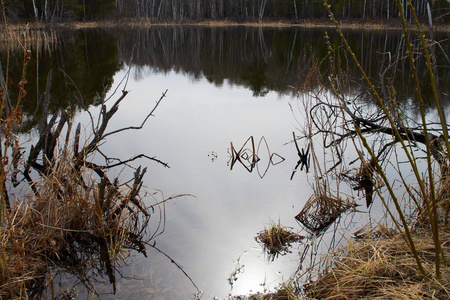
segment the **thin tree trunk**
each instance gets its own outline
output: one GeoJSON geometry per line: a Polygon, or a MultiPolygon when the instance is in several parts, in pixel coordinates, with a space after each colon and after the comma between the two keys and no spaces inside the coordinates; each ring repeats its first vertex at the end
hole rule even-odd
{"type": "Polygon", "coordinates": [[[160,19],[161,10],[162,6],[163,0],[161,0],[158,8],[157,19],[160,19]]]}
{"type": "Polygon", "coordinates": [[[390,18],[390,0],[387,0],[387,20],[391,19],[390,18]]]}
{"type": "Polygon", "coordinates": [[[366,0],[364,0],[363,5],[363,17],[362,15],[363,20],[365,20],[366,6],[366,0]]]}
{"type": "Polygon", "coordinates": [[[258,15],[259,21],[261,21],[263,17],[265,8],[267,1],[268,0],[260,0],[259,6],[258,15]]]}
{"type": "Polygon", "coordinates": [[[202,0],[196,0],[196,18],[198,21],[201,17],[201,3],[200,1],[202,0]]]}
{"type": "Polygon", "coordinates": [[[296,0],[293,0],[295,15],[295,20],[298,20],[298,14],[297,9],[296,0]]]}
{"type": "Polygon", "coordinates": [[[37,20],[38,22],[38,11],[36,5],[35,0],[32,0],[34,12],[36,22],[37,20]]]}
{"type": "Polygon", "coordinates": [[[50,20],[49,19],[48,12],[48,0],[45,0],[44,9],[45,22],[46,21],[50,20]]]}

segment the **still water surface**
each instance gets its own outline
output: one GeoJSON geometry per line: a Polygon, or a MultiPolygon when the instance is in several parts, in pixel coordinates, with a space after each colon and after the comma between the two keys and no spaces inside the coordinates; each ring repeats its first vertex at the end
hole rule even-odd
{"type": "MultiPolygon", "coordinates": [[[[144,181],[149,192],[157,192],[155,198],[162,199],[181,194],[191,194],[167,202],[165,208],[165,231],[155,239],[156,246],[182,267],[206,298],[245,294],[274,288],[297,271],[302,245],[293,245],[292,254],[269,261],[253,237],[273,220],[300,232],[301,227],[294,219],[312,193],[310,174],[298,171],[292,181],[290,177],[298,158],[291,136],[303,126],[295,90],[308,65],[303,58],[311,53],[324,58],[327,52],[323,31],[299,29],[157,27],[145,30],[116,31],[90,30],[64,33],[59,39],[57,47],[50,50],[41,49],[31,68],[27,96],[24,109],[28,126],[33,127],[36,122],[33,114],[45,87],[45,79],[50,68],[56,73],[53,80],[53,110],[70,105],[90,107],[94,113],[98,109],[97,104],[111,95],[117,86],[130,91],[110,125],[110,130],[128,126],[139,126],[164,91],[169,91],[143,129],[110,136],[101,150],[109,156],[125,159],[143,153],[168,163],[170,169],[151,161],[141,160],[133,164],[149,167],[144,181]],[[231,168],[231,142],[238,150],[253,135],[257,146],[263,136],[271,152],[284,158],[283,162],[270,166],[263,177],[268,161],[260,161],[260,175],[255,168],[251,173],[238,163],[231,168]],[[237,267],[240,271],[233,286],[227,280],[237,267]],[[131,72],[125,88],[121,82],[131,72]]],[[[99,284],[98,291],[104,298],[187,299],[198,291],[187,277],[167,258],[149,247],[147,259],[139,255],[133,256],[130,266],[122,270],[124,278],[118,279],[116,295],[109,295],[112,287],[99,284]]],[[[397,56],[402,45],[399,32],[379,33],[349,32],[348,37],[364,67],[375,78],[383,64],[379,54],[389,52],[397,56]]],[[[413,91],[408,84],[407,70],[400,62],[393,81],[399,91],[399,101],[411,99],[413,91]]],[[[80,111],[75,119],[88,125],[89,117],[80,111]]],[[[114,174],[123,179],[130,175],[115,169],[114,174]]],[[[445,72],[443,88],[450,77],[445,72]]],[[[366,218],[364,213],[356,218],[366,218]]]]}
{"type": "MultiPolygon", "coordinates": [[[[275,92],[269,92],[262,98],[255,98],[248,89],[226,83],[219,87],[212,85],[203,79],[193,81],[185,75],[171,72],[166,74],[148,74],[143,79],[129,82],[128,88],[131,92],[111,128],[140,123],[161,93],[161,87],[168,87],[169,91],[146,127],[142,130],[120,135],[108,140],[108,153],[115,157],[125,157],[145,153],[169,163],[169,169],[155,163],[141,162],[150,168],[145,181],[148,187],[160,189],[166,197],[186,193],[196,196],[179,198],[167,204],[165,232],[156,239],[156,245],[181,265],[205,294],[223,297],[230,292],[228,278],[237,266],[245,265],[233,287],[233,294],[243,294],[264,289],[259,285],[265,283],[272,288],[285,276],[291,275],[298,267],[297,255],[281,257],[274,262],[269,262],[254,238],[271,220],[300,230],[294,219],[311,192],[304,173],[298,173],[293,181],[288,180],[298,159],[294,144],[283,145],[292,139],[292,133],[297,125],[288,103],[298,101],[293,97],[279,95],[275,92]],[[261,179],[256,169],[251,174],[238,162],[230,171],[230,142],[239,149],[250,136],[254,136],[256,144],[264,136],[272,153],[276,153],[286,159],[282,163],[270,166],[265,176],[261,179]]],[[[141,261],[153,274],[138,274],[162,278],[162,286],[167,285],[171,293],[180,288],[185,297],[196,290],[185,286],[188,282],[181,272],[173,269],[166,278],[167,271],[153,268],[153,254],[150,259],[141,261]]],[[[166,259],[166,264],[162,264],[162,268],[174,269],[173,265],[166,259]]],[[[116,79],[120,80],[124,72],[118,72],[116,79]]]]}

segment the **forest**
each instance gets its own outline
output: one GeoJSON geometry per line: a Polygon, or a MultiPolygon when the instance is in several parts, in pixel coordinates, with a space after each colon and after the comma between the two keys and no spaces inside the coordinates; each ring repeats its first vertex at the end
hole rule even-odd
{"type": "MultiPolygon", "coordinates": [[[[5,17],[10,21],[35,21],[49,23],[71,21],[98,21],[115,18],[147,18],[155,22],[182,22],[212,20],[226,20],[238,22],[284,20],[293,22],[306,19],[325,18],[327,14],[323,4],[323,0],[89,0],[10,0],[5,2],[5,17]]],[[[400,5],[394,0],[334,0],[329,1],[336,17],[343,19],[356,19],[364,21],[369,21],[379,19],[384,21],[398,18],[400,5]]],[[[440,16],[440,21],[448,21],[449,0],[414,0],[413,3],[419,18],[426,18],[429,12],[434,16],[440,16]]],[[[409,10],[403,5],[404,13],[406,19],[412,20],[409,10]]],[[[407,0],[399,0],[401,4],[406,4],[407,0]]]]}

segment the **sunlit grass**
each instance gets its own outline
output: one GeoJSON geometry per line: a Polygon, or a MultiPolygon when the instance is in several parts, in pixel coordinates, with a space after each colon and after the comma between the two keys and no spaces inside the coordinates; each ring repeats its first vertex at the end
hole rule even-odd
{"type": "Polygon", "coordinates": [[[280,255],[284,255],[290,252],[291,243],[300,242],[304,237],[295,232],[290,228],[282,226],[279,219],[278,223],[271,221],[270,225],[264,228],[264,230],[260,231],[255,238],[257,242],[261,244],[264,250],[272,260],[280,255]]]}

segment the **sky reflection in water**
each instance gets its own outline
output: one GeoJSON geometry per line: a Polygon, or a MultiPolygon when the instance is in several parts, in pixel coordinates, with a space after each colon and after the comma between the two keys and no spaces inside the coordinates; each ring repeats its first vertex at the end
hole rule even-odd
{"type": "MultiPolygon", "coordinates": [[[[165,252],[181,265],[207,297],[211,295],[223,298],[230,292],[228,278],[238,264],[244,267],[233,287],[232,294],[244,294],[263,290],[261,284],[266,283],[269,288],[275,288],[283,276],[289,277],[298,267],[298,256],[294,246],[292,255],[279,258],[270,264],[254,238],[271,220],[300,229],[294,218],[310,195],[311,191],[304,172],[297,174],[293,181],[289,180],[298,158],[294,144],[284,145],[292,139],[292,133],[297,125],[288,104],[297,99],[271,92],[263,97],[254,98],[250,90],[225,83],[220,87],[212,85],[203,79],[192,81],[189,77],[171,72],[165,75],[148,72],[147,76],[129,82],[127,88],[130,92],[110,126],[110,130],[125,126],[139,125],[164,91],[168,89],[167,96],[143,130],[121,133],[109,138],[103,149],[109,156],[125,158],[142,153],[155,157],[169,164],[169,169],[155,163],[143,160],[136,163],[146,165],[149,169],[144,181],[149,189],[159,189],[168,197],[179,194],[192,194],[196,197],[183,197],[167,203],[165,232],[156,239],[156,246],[165,252]],[[254,136],[256,145],[264,135],[272,154],[276,153],[286,159],[282,163],[271,166],[262,180],[256,171],[250,173],[239,163],[230,172],[230,141],[239,149],[250,136],[254,136]],[[211,158],[212,153],[218,157],[211,158]]],[[[142,268],[137,274],[145,278],[158,278],[177,295],[193,294],[195,289],[175,266],[163,257],[157,258],[150,254],[148,260],[138,259],[142,268]],[[152,276],[144,272],[153,272],[152,276]]],[[[123,78],[125,70],[115,76],[116,84],[123,78]]],[[[153,284],[144,279],[142,287],[153,284]]],[[[263,171],[268,162],[262,162],[263,171]]]]}

